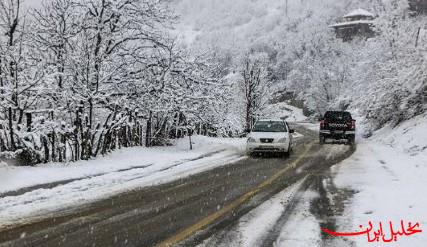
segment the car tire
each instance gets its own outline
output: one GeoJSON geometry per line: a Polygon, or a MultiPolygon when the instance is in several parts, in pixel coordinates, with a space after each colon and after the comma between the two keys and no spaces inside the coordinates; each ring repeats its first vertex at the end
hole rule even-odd
{"type": "Polygon", "coordinates": [[[325,136],[321,135],[319,135],[319,142],[321,145],[325,144],[325,140],[326,140],[325,136]]]}
{"type": "Polygon", "coordinates": [[[287,151],[283,152],[283,156],[284,158],[288,158],[289,157],[292,150],[292,147],[290,142],[289,145],[287,149],[287,151]]]}
{"type": "Polygon", "coordinates": [[[355,141],[355,136],[349,136],[347,139],[349,145],[354,145],[355,141]]]}
{"type": "Polygon", "coordinates": [[[283,159],[284,158],[288,158],[290,156],[290,152],[288,151],[284,152],[282,154],[283,159]]]}

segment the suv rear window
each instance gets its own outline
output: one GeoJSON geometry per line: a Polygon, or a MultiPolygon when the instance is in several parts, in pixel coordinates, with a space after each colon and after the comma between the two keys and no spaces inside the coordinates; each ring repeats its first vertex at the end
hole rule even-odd
{"type": "Polygon", "coordinates": [[[326,111],[324,118],[328,120],[335,121],[348,121],[352,119],[352,117],[350,113],[349,112],[335,111],[328,111],[327,113],[326,111]]]}
{"type": "Polygon", "coordinates": [[[277,121],[257,121],[252,131],[255,132],[287,132],[287,129],[284,123],[285,122],[277,121]]]}

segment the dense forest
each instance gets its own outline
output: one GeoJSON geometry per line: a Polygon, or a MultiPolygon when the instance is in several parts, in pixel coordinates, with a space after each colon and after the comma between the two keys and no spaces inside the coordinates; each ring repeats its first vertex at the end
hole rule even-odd
{"type": "Polygon", "coordinates": [[[157,0],[114,1],[108,0],[60,0],[44,1],[41,6],[28,10],[21,0],[0,0],[0,117],[0,150],[3,157],[16,157],[26,163],[88,159],[121,147],[167,144],[167,139],[193,132],[204,133],[218,131],[214,124],[223,114],[225,102],[224,97],[229,97],[221,66],[209,54],[191,55],[184,49],[179,48],[168,31],[176,17],[166,4],[157,0]]]}

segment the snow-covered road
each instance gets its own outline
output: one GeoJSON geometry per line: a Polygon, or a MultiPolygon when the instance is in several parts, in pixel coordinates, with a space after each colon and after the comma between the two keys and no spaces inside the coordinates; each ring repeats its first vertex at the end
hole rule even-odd
{"type": "MultiPolygon", "coordinates": [[[[1,213],[0,244],[11,244],[16,246],[29,245],[56,246],[65,242],[70,246],[84,246],[94,243],[101,246],[127,244],[134,246],[150,246],[165,240],[170,236],[206,217],[221,211],[225,214],[232,213],[229,208],[248,203],[260,204],[272,196],[278,187],[283,188],[287,185],[277,181],[289,180],[296,181],[305,174],[293,176],[297,172],[297,168],[316,161],[327,159],[326,155],[319,156],[320,146],[312,144],[315,139],[314,132],[300,128],[297,135],[294,152],[289,158],[277,157],[247,157],[242,154],[245,140],[215,139],[199,137],[195,139],[197,151],[188,152],[188,139],[174,147],[146,150],[142,148],[138,151],[144,158],[139,156],[130,158],[130,154],[135,154],[137,150],[123,150],[105,158],[87,162],[85,166],[77,168],[79,164],[70,164],[59,169],[85,170],[92,175],[84,179],[77,175],[73,180],[46,187],[46,183],[39,188],[33,182],[17,188],[27,188],[20,191],[11,193],[7,196],[0,198],[1,213]],[[103,163],[110,168],[116,166],[112,171],[102,171],[101,167],[103,163]],[[253,202],[248,194],[248,190],[258,198],[253,202]],[[86,167],[98,167],[96,172],[86,167]],[[177,153],[167,158],[166,153],[177,153]],[[145,159],[151,159],[149,163],[141,162],[145,159]],[[115,165],[110,164],[112,160],[116,160],[115,165]],[[194,153],[184,157],[184,153],[194,153]]],[[[54,169],[55,163],[33,168],[41,171],[54,169]]],[[[40,181],[48,182],[40,177],[40,181]]]]}
{"type": "Polygon", "coordinates": [[[238,223],[230,229],[215,235],[204,241],[199,247],[204,247],[219,246],[217,247],[236,246],[248,247],[257,246],[267,246],[263,245],[271,239],[267,239],[274,235],[274,246],[291,246],[295,247],[316,246],[321,242],[319,228],[316,219],[310,212],[310,201],[317,196],[316,192],[310,190],[306,190],[306,178],[291,186],[282,191],[247,214],[239,219],[238,223]],[[303,228],[304,231],[298,230],[303,228]]]}
{"type": "Polygon", "coordinates": [[[379,227],[379,222],[386,226],[384,232],[386,240],[390,238],[389,221],[399,230],[401,219],[406,224],[410,223],[414,224],[419,223],[420,229],[424,231],[427,224],[427,199],[425,195],[427,168],[427,114],[404,123],[396,128],[386,127],[374,133],[373,137],[366,139],[359,138],[356,152],[349,158],[333,166],[317,178],[317,182],[304,190],[302,181],[290,186],[244,216],[232,227],[213,235],[202,243],[201,246],[268,246],[272,243],[276,246],[328,246],[339,247],[388,246],[421,247],[426,246],[427,234],[423,232],[407,236],[397,236],[396,241],[386,242],[380,237],[379,241],[374,243],[369,242],[366,234],[348,237],[337,237],[322,233],[321,228],[329,228],[334,231],[343,232],[355,232],[360,231],[359,225],[368,227],[368,222],[372,222],[375,232],[379,227]],[[269,237],[273,237],[273,241],[269,241],[269,237]]]}
{"type": "MultiPolygon", "coordinates": [[[[243,246],[247,247],[258,246],[293,246],[297,247],[314,246],[328,246],[333,242],[328,238],[322,236],[320,228],[326,226],[335,225],[335,218],[329,217],[342,210],[342,204],[345,196],[341,194],[338,198],[334,195],[337,191],[333,183],[329,167],[320,159],[302,166],[296,170],[298,174],[307,174],[295,183],[278,193],[242,217],[235,223],[226,228],[207,239],[200,245],[201,247],[226,246],[243,246]]],[[[313,157],[322,156],[329,160],[339,157],[351,148],[347,145],[323,145],[317,152],[312,154],[313,157]]]]}

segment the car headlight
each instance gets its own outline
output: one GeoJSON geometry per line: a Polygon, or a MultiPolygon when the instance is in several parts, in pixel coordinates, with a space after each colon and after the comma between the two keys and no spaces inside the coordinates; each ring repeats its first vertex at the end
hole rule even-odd
{"type": "Polygon", "coordinates": [[[287,140],[287,138],[282,138],[277,141],[280,143],[285,143],[287,140]]]}
{"type": "Polygon", "coordinates": [[[257,142],[256,141],[254,138],[250,137],[247,139],[248,144],[249,143],[257,142]]]}

